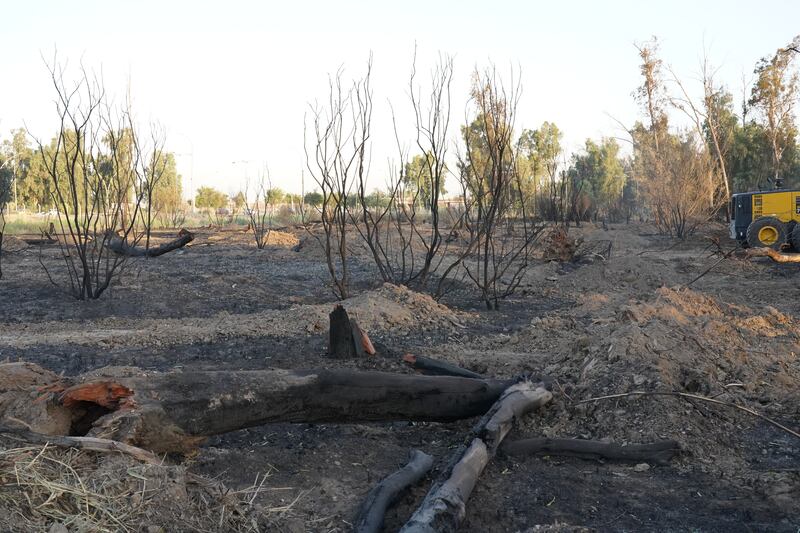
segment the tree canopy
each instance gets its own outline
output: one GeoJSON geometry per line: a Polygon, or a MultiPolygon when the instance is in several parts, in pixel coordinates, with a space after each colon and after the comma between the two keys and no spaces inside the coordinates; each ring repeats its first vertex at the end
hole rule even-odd
{"type": "Polygon", "coordinates": [[[207,209],[218,209],[226,207],[228,204],[229,199],[226,194],[211,187],[204,186],[198,189],[195,199],[195,204],[198,208],[207,209]]]}

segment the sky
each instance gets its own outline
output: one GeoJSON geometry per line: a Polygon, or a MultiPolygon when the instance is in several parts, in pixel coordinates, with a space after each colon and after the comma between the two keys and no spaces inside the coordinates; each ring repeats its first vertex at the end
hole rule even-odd
{"type": "Polygon", "coordinates": [[[454,147],[466,113],[471,72],[494,63],[502,74],[517,70],[522,86],[516,129],[536,128],[544,121],[555,122],[563,132],[567,153],[580,150],[587,138],[625,135],[620,124],[631,125],[642,113],[631,94],[640,83],[636,44],[658,36],[661,59],[695,91],[704,53],[718,69],[717,77],[740,101],[743,76],[749,79],[757,60],[789,42],[800,30],[800,1],[567,1],[366,1],[124,0],[0,0],[0,138],[7,138],[11,129],[25,125],[38,138],[50,140],[56,129],[54,96],[45,63],[55,56],[74,76],[80,63],[102,75],[108,93],[121,101],[129,89],[139,123],[158,122],[167,132],[167,149],[176,153],[185,193],[205,184],[234,194],[268,168],[273,186],[299,193],[304,175],[306,192],[315,187],[305,167],[304,121],[312,103],[326,99],[329,75],[342,68],[344,81],[362,76],[371,52],[374,111],[370,155],[370,184],[381,187],[390,164],[398,159],[390,109],[394,108],[402,144],[409,148],[414,139],[407,87],[415,45],[419,81],[424,85],[440,52],[454,56],[451,136],[454,147]]]}

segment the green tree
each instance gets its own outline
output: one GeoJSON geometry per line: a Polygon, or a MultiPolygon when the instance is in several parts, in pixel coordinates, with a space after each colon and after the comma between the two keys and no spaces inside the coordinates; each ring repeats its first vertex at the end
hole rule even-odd
{"type": "Polygon", "coordinates": [[[6,222],[5,219],[5,210],[7,205],[12,199],[12,173],[8,165],[8,160],[4,159],[2,154],[0,154],[0,279],[2,279],[2,250],[3,240],[6,222]]]}
{"type": "Polygon", "coordinates": [[[279,204],[283,202],[287,194],[282,189],[275,187],[271,187],[266,192],[266,198],[268,203],[272,205],[279,204]]]}
{"type": "Polygon", "coordinates": [[[561,145],[562,133],[554,123],[545,121],[537,130],[524,129],[520,135],[518,142],[520,157],[519,165],[525,196],[534,199],[531,206],[531,214],[536,215],[536,203],[535,199],[542,188],[546,188],[552,200],[556,199],[558,187],[558,168],[562,150],[561,145]]]}
{"type": "Polygon", "coordinates": [[[568,172],[571,179],[582,182],[581,190],[589,195],[597,207],[608,213],[611,207],[620,200],[626,181],[626,176],[623,164],[619,156],[620,147],[614,139],[604,137],[599,144],[590,139],[586,140],[584,154],[574,154],[572,164],[568,172]]]}
{"type": "Polygon", "coordinates": [[[166,214],[171,217],[178,212],[183,210],[182,192],[182,176],[177,173],[176,159],[173,153],[169,152],[164,155],[164,163],[163,174],[156,184],[153,196],[153,207],[158,212],[166,214]]]}
{"type": "Polygon", "coordinates": [[[226,207],[228,204],[228,197],[226,194],[211,187],[204,186],[198,189],[195,200],[195,204],[198,208],[205,209],[218,209],[226,207]]]}
{"type": "Polygon", "coordinates": [[[231,197],[231,201],[233,202],[236,213],[246,206],[247,201],[244,192],[240,191],[237,194],[231,197]]]}
{"type": "MultiPolygon", "coordinates": [[[[414,156],[411,161],[407,162],[404,169],[403,181],[409,192],[413,195],[419,194],[419,197],[422,201],[423,206],[427,209],[431,209],[433,183],[432,170],[436,166],[436,162],[432,153],[428,152],[422,155],[419,154],[414,156]]],[[[439,182],[439,196],[446,194],[444,179],[439,182]]],[[[444,165],[442,172],[443,175],[448,171],[444,165]]]]}
{"type": "Polygon", "coordinates": [[[6,169],[10,174],[12,182],[12,202],[16,201],[18,205],[38,210],[52,203],[50,195],[49,177],[43,163],[41,154],[33,147],[25,130],[24,129],[11,130],[11,138],[4,141],[0,147],[0,152],[6,161],[6,169]]]}
{"type": "Polygon", "coordinates": [[[390,197],[387,193],[376,188],[374,191],[365,197],[365,202],[368,208],[372,208],[379,209],[377,208],[383,209],[389,206],[390,197]]]}
{"type": "Polygon", "coordinates": [[[313,192],[306,193],[303,199],[304,203],[316,207],[321,206],[323,201],[323,197],[321,193],[317,191],[311,191],[313,192]]]}
{"type": "Polygon", "coordinates": [[[762,58],[755,68],[756,80],[751,93],[750,106],[757,111],[766,132],[770,144],[772,160],[772,178],[776,187],[781,187],[781,165],[783,156],[789,144],[795,140],[798,132],[793,111],[798,95],[798,74],[793,64],[794,53],[785,49],[780,49],[770,58],[762,58]]]}

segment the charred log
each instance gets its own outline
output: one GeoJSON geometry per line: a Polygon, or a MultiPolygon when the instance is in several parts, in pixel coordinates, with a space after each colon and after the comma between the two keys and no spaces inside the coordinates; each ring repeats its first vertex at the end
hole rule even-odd
{"type": "Polygon", "coordinates": [[[180,231],[178,238],[163,244],[156,247],[152,247],[130,246],[120,237],[116,235],[111,235],[106,243],[106,247],[115,253],[131,257],[157,257],[181,248],[193,241],[195,237],[194,234],[184,229],[180,231]]]}
{"type": "Polygon", "coordinates": [[[42,433],[108,438],[157,452],[190,451],[207,436],[274,422],[341,423],[407,420],[444,422],[477,416],[486,412],[509,385],[509,381],[401,375],[391,373],[344,370],[283,370],[149,373],[130,369],[109,371],[109,375],[92,375],[66,381],[33,365],[23,367],[0,364],[0,420],[12,417],[29,421],[35,408],[38,422],[32,429],[42,433]],[[18,379],[4,379],[3,373],[15,370],[30,375],[28,387],[20,387],[18,379]],[[3,390],[5,380],[10,386],[3,390]]]}
{"type": "Polygon", "coordinates": [[[680,450],[679,444],[673,440],[664,440],[649,444],[635,444],[621,445],[617,443],[588,440],[559,438],[532,438],[505,443],[501,448],[502,453],[513,456],[522,456],[538,454],[545,455],[570,456],[596,460],[601,459],[628,462],[648,462],[658,464],[667,464],[680,450]]]}
{"type": "Polygon", "coordinates": [[[433,464],[433,457],[415,449],[411,451],[408,463],[402,468],[382,480],[369,492],[360,509],[354,527],[354,531],[360,533],[377,533],[382,530],[384,518],[386,511],[408,487],[416,483],[429,471],[433,464]]]}

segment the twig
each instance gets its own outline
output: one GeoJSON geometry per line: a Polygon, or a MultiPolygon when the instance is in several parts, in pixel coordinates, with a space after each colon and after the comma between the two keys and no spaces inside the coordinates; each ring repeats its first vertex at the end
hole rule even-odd
{"type": "Polygon", "coordinates": [[[637,254],[638,257],[647,253],[662,253],[670,250],[681,244],[682,241],[678,240],[666,248],[653,250],[652,249],[648,250],[644,250],[638,253],[637,254]]]}
{"type": "Polygon", "coordinates": [[[705,270],[691,281],[683,286],[683,288],[687,288],[694,283],[703,277],[723,261],[728,258],[736,251],[742,246],[739,245],[728,252],[727,252],[717,261],[705,270]]]}
{"type": "Polygon", "coordinates": [[[23,429],[1,425],[0,434],[6,434],[15,436],[27,442],[42,444],[49,444],[53,446],[65,448],[73,448],[104,453],[120,452],[148,464],[162,465],[163,461],[156,455],[149,451],[117,441],[107,439],[90,437],[80,437],[53,435],[46,435],[23,429]]]}

